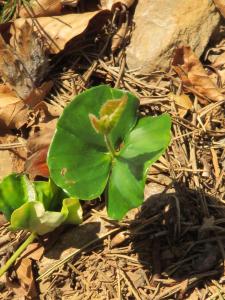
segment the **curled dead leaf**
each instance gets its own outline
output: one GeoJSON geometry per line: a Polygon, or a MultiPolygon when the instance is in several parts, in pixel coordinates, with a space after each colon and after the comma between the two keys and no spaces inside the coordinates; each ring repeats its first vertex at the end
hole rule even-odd
{"type": "Polygon", "coordinates": [[[214,2],[216,6],[219,10],[224,18],[225,18],[225,4],[224,0],[214,0],[214,2]]]}
{"type": "Polygon", "coordinates": [[[19,16],[25,18],[31,17],[36,16],[34,17],[47,16],[55,16],[60,14],[63,6],[61,2],[63,2],[60,0],[34,0],[27,4],[22,6],[22,7],[19,11],[19,16]]]}
{"type": "Polygon", "coordinates": [[[190,47],[186,46],[182,46],[176,50],[173,62],[172,64],[174,69],[182,81],[185,87],[190,91],[194,93],[201,98],[206,99],[213,101],[219,101],[224,99],[224,97],[217,87],[208,76],[201,63],[195,54],[190,47]]]}
{"type": "Polygon", "coordinates": [[[127,232],[122,231],[115,235],[111,241],[111,246],[112,248],[116,247],[120,245],[125,241],[127,240],[129,236],[127,232]]]}
{"type": "MultiPolygon", "coordinates": [[[[54,17],[41,17],[34,19],[37,26],[35,29],[41,36],[45,38],[46,46],[50,53],[54,54],[58,53],[65,48],[66,45],[73,39],[79,36],[85,32],[89,27],[93,32],[93,30],[98,31],[105,23],[109,18],[111,14],[109,10],[103,10],[97,11],[84,13],[80,14],[68,14],[60,16],[54,17]]],[[[23,26],[27,22],[32,25],[33,20],[29,18],[27,19],[21,18],[16,20],[11,28],[11,33],[14,37],[17,36],[23,26]]]]}
{"type": "Polygon", "coordinates": [[[193,104],[188,95],[184,94],[178,95],[171,93],[169,93],[168,98],[175,102],[175,104],[176,104],[179,116],[182,118],[186,115],[187,111],[192,108],[193,104]]]}

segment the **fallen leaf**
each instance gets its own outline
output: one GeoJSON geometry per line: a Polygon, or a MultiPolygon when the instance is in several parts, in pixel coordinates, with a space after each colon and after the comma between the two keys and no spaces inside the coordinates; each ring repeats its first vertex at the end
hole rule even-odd
{"type": "MultiPolygon", "coordinates": [[[[24,171],[24,166],[27,155],[26,146],[22,147],[15,147],[14,149],[13,145],[18,144],[19,140],[14,136],[13,135],[5,134],[4,136],[0,137],[0,158],[1,156],[0,162],[1,160],[0,167],[0,181],[6,176],[7,176],[12,173],[20,173],[24,171]]],[[[25,143],[24,141],[24,145],[26,145],[25,143]]]]}
{"type": "Polygon", "coordinates": [[[62,7],[63,5],[61,0],[34,0],[32,1],[24,6],[24,5],[20,8],[19,12],[19,16],[25,18],[29,17],[51,16],[55,16],[60,14],[62,9],[62,7]]]}
{"type": "Polygon", "coordinates": [[[115,7],[119,5],[123,5],[127,7],[125,8],[129,8],[134,4],[135,0],[123,0],[119,1],[115,0],[101,0],[101,4],[102,8],[105,8],[110,10],[115,8],[115,7]]]}
{"type": "Polygon", "coordinates": [[[44,147],[43,149],[38,150],[27,159],[25,166],[25,172],[31,176],[31,179],[33,179],[37,176],[40,176],[48,178],[50,174],[49,171],[47,163],[46,164],[47,159],[48,147],[44,147]]]}
{"type": "Polygon", "coordinates": [[[49,177],[49,172],[48,167],[46,162],[47,158],[48,149],[55,131],[57,119],[54,119],[54,120],[42,125],[39,132],[36,133],[28,139],[28,144],[27,144],[30,155],[27,160],[25,166],[26,173],[27,173],[34,178],[37,176],[49,177]]]}
{"type": "Polygon", "coordinates": [[[20,257],[15,265],[16,272],[19,283],[14,285],[13,289],[16,294],[17,295],[21,297],[21,296],[30,297],[30,299],[33,299],[37,297],[38,293],[35,282],[35,279],[32,268],[34,260],[35,261],[39,261],[42,257],[44,252],[44,248],[37,243],[31,243],[23,253],[21,257],[20,257]]]}
{"type": "Polygon", "coordinates": [[[29,111],[22,100],[17,97],[14,91],[6,85],[0,85],[0,127],[3,128],[15,128],[19,129],[20,128],[26,123],[29,111]]]}
{"type": "Polygon", "coordinates": [[[0,181],[6,176],[7,176],[13,172],[13,168],[12,157],[10,151],[6,150],[0,150],[1,161],[0,168],[0,181]]]}
{"type": "Polygon", "coordinates": [[[45,118],[46,121],[46,117],[58,117],[62,114],[63,110],[63,108],[58,106],[56,106],[44,101],[41,101],[35,106],[34,111],[44,112],[42,113],[45,118]]]}
{"type": "MultiPolygon", "coordinates": [[[[109,18],[111,14],[109,10],[101,10],[97,11],[78,14],[68,14],[60,16],[54,17],[40,17],[35,19],[36,24],[38,24],[37,28],[34,29],[45,38],[46,42],[46,46],[50,53],[54,54],[58,53],[65,48],[66,45],[74,38],[79,36],[85,32],[88,28],[92,30],[98,31],[105,23],[109,18]],[[38,28],[42,28],[42,31],[38,30],[38,28]]],[[[23,26],[27,22],[32,26],[33,19],[27,18],[20,18],[14,21],[14,26],[12,26],[10,31],[13,36],[17,36],[23,26]]],[[[13,40],[10,42],[13,43],[13,40]]]]}
{"type": "Polygon", "coordinates": [[[113,237],[110,244],[112,248],[118,247],[119,246],[129,238],[129,236],[127,232],[121,231],[123,232],[120,232],[113,237]]]}
{"type": "Polygon", "coordinates": [[[224,0],[214,0],[214,2],[216,6],[219,10],[223,17],[225,18],[225,4],[224,0]]]}
{"type": "Polygon", "coordinates": [[[32,94],[34,90],[40,86],[48,70],[48,60],[45,54],[42,41],[37,35],[34,31],[32,26],[27,23],[25,18],[25,21],[22,25],[19,32],[11,40],[12,46],[7,44],[0,34],[0,71],[5,81],[14,89],[16,93],[21,99],[25,100],[32,94]]]}
{"type": "Polygon", "coordinates": [[[1,84],[0,87],[0,106],[1,108],[6,107],[9,105],[17,103],[19,101],[21,101],[16,94],[9,86],[5,84],[1,84]]]}
{"type": "Polygon", "coordinates": [[[51,81],[46,81],[48,82],[44,82],[40,87],[36,88],[34,88],[26,99],[25,102],[27,104],[31,107],[34,107],[40,103],[40,101],[42,101],[51,89],[53,86],[53,82],[51,81]]]}
{"type": "Polygon", "coordinates": [[[176,50],[172,65],[174,69],[178,75],[181,79],[185,87],[190,91],[194,93],[201,98],[210,100],[215,101],[219,101],[224,99],[223,95],[209,77],[203,67],[199,60],[190,47],[186,46],[182,46],[176,50]]]}
{"type": "Polygon", "coordinates": [[[186,115],[187,111],[191,109],[193,106],[192,102],[189,97],[188,95],[184,94],[178,95],[171,93],[169,93],[168,98],[175,102],[175,104],[176,104],[179,116],[182,118],[186,115]]]}

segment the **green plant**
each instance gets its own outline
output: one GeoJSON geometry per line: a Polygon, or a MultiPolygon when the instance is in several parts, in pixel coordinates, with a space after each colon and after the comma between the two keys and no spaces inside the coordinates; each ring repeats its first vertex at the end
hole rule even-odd
{"type": "Polygon", "coordinates": [[[31,235],[27,239],[17,250],[4,266],[0,270],[0,276],[4,273],[17,258],[27,246],[30,243],[39,235],[43,235],[54,230],[54,229],[62,224],[70,223],[71,224],[78,224],[82,222],[82,210],[79,201],[75,198],[69,198],[60,188],[55,185],[51,179],[47,182],[42,181],[38,181],[31,183],[25,175],[11,174],[3,179],[3,180],[0,184],[0,210],[10,222],[10,228],[13,230],[24,229],[30,231],[31,235]]]}
{"type": "Polygon", "coordinates": [[[132,94],[103,85],[92,88],[77,96],[65,109],[57,124],[57,129],[50,147],[48,155],[48,164],[51,176],[55,183],[66,191],[69,195],[77,197],[83,200],[90,200],[100,196],[107,186],[107,207],[109,216],[115,219],[120,219],[132,208],[137,207],[143,202],[145,181],[148,169],[165,151],[170,141],[171,118],[166,113],[158,117],[144,117],[137,122],[138,99],[132,94]]]}

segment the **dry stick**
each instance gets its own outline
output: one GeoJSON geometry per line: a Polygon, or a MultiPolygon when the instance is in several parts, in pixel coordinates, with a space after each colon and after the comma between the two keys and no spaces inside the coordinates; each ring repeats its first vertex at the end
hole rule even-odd
{"type": "MultiPolygon", "coordinates": [[[[204,214],[207,217],[209,217],[209,211],[206,202],[205,198],[202,194],[200,190],[200,185],[199,176],[196,174],[194,174],[194,181],[198,191],[199,191],[200,198],[204,214]]],[[[196,148],[195,150],[195,144],[192,144],[192,146],[190,150],[190,160],[193,169],[197,169],[196,148]]],[[[196,112],[197,110],[197,105],[198,101],[197,97],[195,97],[194,106],[195,111],[193,114],[193,118],[192,123],[196,128],[197,124],[197,116],[198,116],[196,112]]],[[[193,137],[194,139],[194,136],[193,137]]],[[[190,145],[191,147],[191,144],[190,145]]]]}
{"type": "Polygon", "coordinates": [[[122,300],[121,287],[121,282],[119,281],[121,281],[119,268],[117,266],[117,275],[118,289],[118,300],[122,300]]]}
{"type": "Polygon", "coordinates": [[[216,181],[218,180],[220,174],[220,170],[219,166],[218,159],[216,152],[213,148],[209,149],[211,150],[212,158],[213,165],[215,173],[216,181]]]}
{"type": "Polygon", "coordinates": [[[131,290],[136,300],[143,300],[140,297],[138,292],[134,286],[132,282],[125,272],[121,269],[120,268],[120,273],[123,278],[128,286],[131,290]]]}
{"type": "Polygon", "coordinates": [[[119,74],[118,72],[118,76],[115,84],[115,88],[121,87],[120,86],[120,82],[124,73],[125,69],[126,61],[126,55],[124,51],[124,55],[123,55],[121,64],[119,74]]]}
{"type": "Polygon", "coordinates": [[[19,142],[17,143],[2,144],[0,144],[0,150],[5,150],[13,148],[17,148],[26,147],[26,144],[19,142]]]}

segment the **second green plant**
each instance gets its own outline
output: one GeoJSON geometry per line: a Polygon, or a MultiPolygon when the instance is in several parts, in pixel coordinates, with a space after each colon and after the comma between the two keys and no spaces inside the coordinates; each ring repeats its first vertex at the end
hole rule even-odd
{"type": "Polygon", "coordinates": [[[168,114],[164,114],[158,117],[145,117],[138,120],[138,99],[133,95],[124,91],[102,85],[90,89],[76,97],[65,109],[57,124],[57,129],[48,153],[48,164],[51,176],[55,183],[72,196],[84,200],[90,200],[99,197],[106,189],[108,215],[112,218],[120,219],[131,209],[140,205],[144,198],[144,187],[148,169],[165,151],[170,141],[171,120],[168,114]]]}

